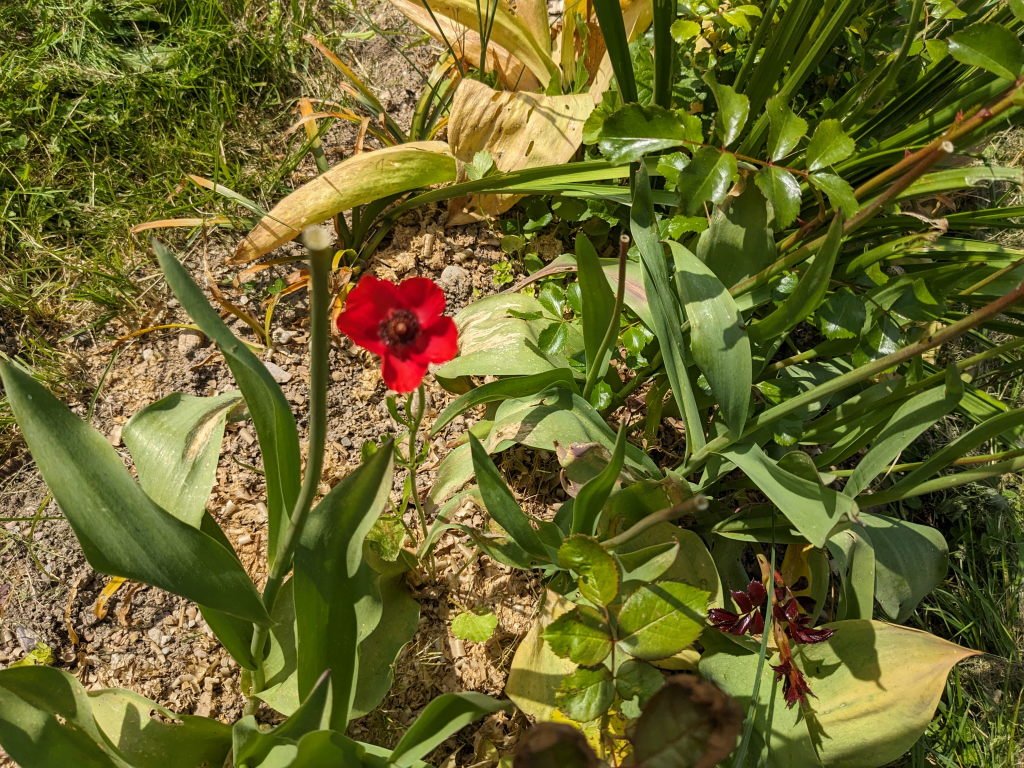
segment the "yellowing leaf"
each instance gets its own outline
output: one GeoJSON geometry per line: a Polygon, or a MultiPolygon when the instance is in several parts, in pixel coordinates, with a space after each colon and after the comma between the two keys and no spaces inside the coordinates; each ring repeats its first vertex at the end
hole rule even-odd
{"type": "Polygon", "coordinates": [[[572,673],[578,666],[572,661],[558,657],[540,635],[553,621],[573,608],[573,603],[548,589],[539,614],[533,625],[519,646],[513,659],[506,685],[505,693],[520,710],[539,721],[555,719],[557,690],[561,679],[572,673]]]}
{"type": "MultiPolygon", "coordinates": [[[[563,164],[570,160],[582,142],[583,125],[595,106],[590,97],[584,94],[553,96],[520,92],[498,92],[477,81],[463,80],[456,91],[448,126],[449,143],[455,156],[464,163],[471,163],[477,152],[488,151],[499,171],[506,172],[541,166],[563,164]]],[[[519,197],[515,195],[485,195],[455,202],[449,224],[458,224],[476,220],[478,212],[496,215],[510,208],[519,197]]]]}
{"type": "Polygon", "coordinates": [[[455,159],[444,142],[413,142],[406,144],[363,153],[347,159],[285,197],[259,222],[238,247],[233,260],[237,263],[251,261],[292,240],[307,226],[323,222],[343,211],[398,193],[425,186],[453,181],[456,175],[455,159]]]}

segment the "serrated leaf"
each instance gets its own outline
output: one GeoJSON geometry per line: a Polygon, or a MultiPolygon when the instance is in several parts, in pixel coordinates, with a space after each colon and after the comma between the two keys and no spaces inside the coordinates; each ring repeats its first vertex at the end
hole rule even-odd
{"type": "Polygon", "coordinates": [[[691,161],[679,174],[678,185],[682,210],[689,215],[695,215],[707,201],[714,204],[722,203],[738,175],[737,161],[734,155],[712,147],[702,147],[695,152],[691,161]]]}
{"type": "Polygon", "coordinates": [[[820,122],[816,128],[806,150],[806,156],[807,170],[813,172],[833,165],[849,157],[855,149],[854,141],[845,133],[840,122],[835,119],[828,119],[820,122]]]}
{"type": "Polygon", "coordinates": [[[471,612],[462,612],[452,620],[451,627],[452,634],[456,637],[465,640],[482,644],[491,638],[498,623],[498,618],[494,613],[490,612],[480,614],[471,612]]]}
{"type": "Polygon", "coordinates": [[[596,669],[580,668],[563,679],[559,685],[556,694],[557,707],[568,717],[578,722],[587,722],[595,719],[605,713],[614,701],[615,690],[611,672],[603,666],[596,669]]]}
{"type": "Polygon", "coordinates": [[[603,662],[611,652],[612,640],[604,617],[595,609],[588,606],[578,606],[569,612],[559,617],[544,630],[542,636],[544,640],[558,656],[569,659],[580,666],[595,666],[603,662]]]}
{"type": "Polygon", "coordinates": [[[795,149],[802,137],[806,134],[808,127],[807,121],[796,115],[785,102],[780,95],[776,95],[767,101],[767,112],[769,120],[769,132],[768,149],[770,161],[775,162],[789,154],[795,149]]]}
{"type": "Polygon", "coordinates": [[[619,645],[629,654],[640,659],[653,661],[670,657],[687,647],[697,639],[703,629],[709,592],[680,582],[664,581],[651,584],[636,584],[624,599],[618,615],[619,645]]]}
{"type": "Polygon", "coordinates": [[[774,224],[777,229],[784,229],[795,221],[800,211],[802,195],[799,182],[789,171],[777,166],[768,166],[760,169],[755,176],[755,182],[757,186],[771,205],[774,215],[774,224]]]}
{"type": "Polygon", "coordinates": [[[856,214],[860,206],[849,183],[842,178],[834,174],[820,172],[809,175],[809,180],[811,184],[825,193],[833,207],[841,212],[848,218],[856,214]]]}
{"type": "Polygon", "coordinates": [[[626,702],[636,698],[641,708],[660,689],[665,682],[665,678],[661,671],[652,665],[637,659],[631,658],[620,664],[615,671],[615,684],[618,695],[626,702]]]}
{"type": "Polygon", "coordinates": [[[607,605],[617,596],[619,589],[620,575],[618,565],[613,556],[609,553],[593,537],[582,535],[575,535],[565,540],[558,550],[558,563],[564,568],[573,569],[579,576],[579,591],[586,599],[599,605],[607,605]]]}
{"type": "Polygon", "coordinates": [[[1012,80],[1016,79],[1024,68],[1024,45],[1016,34],[1004,26],[994,23],[980,23],[954,33],[949,40],[949,53],[958,61],[969,66],[978,67],[1005,79],[1012,80]]]}

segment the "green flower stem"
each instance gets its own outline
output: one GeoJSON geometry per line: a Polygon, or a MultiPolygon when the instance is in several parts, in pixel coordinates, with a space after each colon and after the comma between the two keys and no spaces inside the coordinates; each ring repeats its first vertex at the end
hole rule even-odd
{"type": "Polygon", "coordinates": [[[408,428],[408,468],[412,497],[417,514],[421,532],[425,545],[428,538],[428,532],[425,512],[419,495],[418,484],[419,454],[417,444],[417,437],[425,412],[425,392],[422,382],[415,393],[411,393],[406,405],[406,413],[409,417],[408,428]],[[416,404],[413,409],[414,397],[416,404]]]}
{"type": "Polygon", "coordinates": [[[708,497],[698,493],[679,504],[661,510],[644,517],[625,531],[603,542],[601,546],[610,551],[634,538],[653,526],[660,523],[675,520],[685,515],[706,510],[709,505],[708,497]]]}
{"type": "MultiPolygon", "coordinates": [[[[329,325],[331,296],[328,282],[331,266],[332,249],[329,242],[322,242],[315,236],[307,236],[306,242],[309,249],[310,281],[310,371],[309,437],[306,466],[300,491],[263,592],[263,601],[268,613],[272,613],[283,582],[291,567],[294,554],[309,514],[322,476],[327,419],[327,392],[329,361],[330,333],[329,325]]],[[[252,672],[252,691],[245,707],[245,714],[253,714],[259,705],[254,694],[265,686],[265,649],[270,627],[255,625],[251,648],[258,667],[252,672]]]]}

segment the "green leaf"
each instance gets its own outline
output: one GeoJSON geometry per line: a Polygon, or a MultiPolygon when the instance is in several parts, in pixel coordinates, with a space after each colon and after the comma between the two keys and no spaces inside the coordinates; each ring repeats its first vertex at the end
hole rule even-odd
{"type": "Polygon", "coordinates": [[[876,575],[876,565],[875,552],[867,538],[855,529],[851,528],[837,533],[828,541],[828,548],[833,558],[835,569],[839,576],[840,586],[836,615],[838,620],[849,619],[871,619],[874,612],[874,602],[876,575]]]}
{"type": "Polygon", "coordinates": [[[548,552],[528,517],[520,507],[481,443],[470,433],[469,438],[474,469],[484,503],[491,518],[507,532],[512,540],[540,562],[546,562],[549,558],[548,552]]]}
{"type": "Polygon", "coordinates": [[[695,152],[691,161],[679,174],[678,185],[680,196],[680,208],[688,215],[695,215],[705,203],[709,202],[717,205],[723,201],[738,176],[738,169],[735,155],[712,147],[702,147],[695,152]]]}
{"type": "Polygon", "coordinates": [[[478,643],[484,643],[491,638],[498,624],[498,618],[493,612],[489,612],[480,614],[471,612],[462,612],[452,620],[451,627],[452,634],[456,637],[465,640],[478,643]]]}
{"type": "Polygon", "coordinates": [[[1020,21],[1024,21],[1024,0],[1010,0],[1009,5],[1014,16],[1020,21]]]}
{"type": "Polygon", "coordinates": [[[614,600],[619,591],[620,575],[619,568],[613,556],[609,553],[593,537],[577,534],[566,539],[558,549],[558,562],[561,567],[574,570],[579,575],[579,587],[581,595],[597,605],[607,606],[614,600]]]}
{"type": "Polygon", "coordinates": [[[820,122],[817,126],[806,150],[807,171],[814,172],[833,165],[847,158],[853,153],[855,146],[854,141],[843,131],[840,121],[833,119],[828,119],[820,122]]]}
{"type": "Polygon", "coordinates": [[[754,341],[763,344],[787,332],[808,317],[819,305],[826,295],[844,236],[842,216],[838,216],[833,220],[824,242],[812,258],[804,274],[800,279],[795,290],[769,315],[751,326],[749,332],[754,341]]]}
{"type": "Polygon", "coordinates": [[[663,581],[651,584],[631,583],[633,589],[624,597],[618,616],[618,637],[620,647],[634,657],[645,660],[657,660],[670,657],[692,644],[703,630],[709,593],[684,583],[668,581],[663,581]]]}
{"type": "Polygon", "coordinates": [[[169,250],[159,242],[153,241],[153,247],[169,286],[190,316],[205,334],[217,344],[241,391],[255,427],[262,455],[267,489],[268,524],[268,560],[272,563],[276,555],[280,539],[298,495],[301,473],[300,457],[297,430],[291,409],[280,388],[266,368],[227,327],[188,273],[169,250]]]}
{"type": "Polygon", "coordinates": [[[51,667],[38,666],[0,670],[0,744],[12,759],[25,768],[52,768],[56,765],[98,768],[161,768],[167,764],[167,756],[174,753],[176,765],[198,768],[205,765],[221,765],[231,750],[231,732],[229,727],[211,719],[175,714],[157,704],[129,691],[115,689],[87,692],[72,675],[51,667]]]}
{"type": "Polygon", "coordinates": [[[700,235],[695,253],[718,277],[727,288],[761,271],[776,260],[776,248],[772,232],[768,225],[768,210],[767,201],[756,185],[748,185],[739,197],[732,198],[714,211],[708,229],[700,235]]]}
{"type": "Polygon", "coordinates": [[[649,182],[645,169],[642,164],[636,178],[633,203],[630,214],[630,229],[640,255],[644,273],[644,283],[652,314],[653,328],[661,350],[666,374],[676,403],[687,424],[687,441],[689,450],[697,450],[704,446],[703,429],[690,382],[685,355],[685,339],[682,333],[683,313],[677,294],[672,285],[672,278],[658,232],[657,218],[654,211],[649,182]]]}
{"type": "Polygon", "coordinates": [[[721,455],[738,466],[755,485],[769,498],[786,518],[793,523],[803,536],[816,547],[823,548],[837,525],[847,520],[856,519],[858,512],[856,503],[849,497],[813,481],[784,470],[772,460],[754,443],[723,451],[721,455]]]}
{"type": "Polygon", "coordinates": [[[543,593],[536,618],[527,634],[519,644],[513,657],[505,689],[506,694],[520,710],[536,720],[549,720],[556,716],[556,692],[560,682],[578,667],[570,660],[559,657],[542,638],[542,632],[558,617],[572,610],[576,605],[549,589],[543,593]]]}
{"type": "Polygon", "coordinates": [[[861,459],[842,491],[848,496],[855,498],[868,488],[874,479],[887,469],[913,441],[945,416],[957,405],[963,394],[963,388],[958,373],[951,368],[945,385],[927,390],[903,402],[885,425],[874,437],[871,448],[861,459]]]}
{"type": "Polygon", "coordinates": [[[856,214],[860,206],[849,183],[839,176],[829,173],[819,172],[811,174],[808,178],[811,185],[822,191],[827,195],[831,205],[845,216],[849,218],[856,214]]]}
{"type": "Polygon", "coordinates": [[[771,766],[825,765],[838,768],[886,765],[910,749],[931,721],[944,690],[948,673],[954,664],[976,653],[920,631],[874,621],[843,621],[827,625],[836,633],[823,643],[802,646],[796,661],[816,697],[812,700],[813,720],[800,707],[786,708],[769,664],[763,665],[759,696],[752,711],[748,709],[758,670],[758,654],[748,652],[721,635],[707,635],[708,647],[700,662],[700,672],[733,697],[754,721],[754,758],[761,749],[771,749],[771,766]]]}
{"type": "Polygon", "coordinates": [[[722,765],[733,749],[741,730],[743,714],[736,702],[710,682],[691,675],[678,675],[669,679],[644,708],[633,733],[634,759],[646,768],[699,768],[705,766],[722,765]]]}
{"type": "Polygon", "coordinates": [[[556,691],[556,699],[559,709],[571,719],[581,723],[593,720],[607,712],[614,700],[615,690],[611,672],[604,666],[595,669],[581,668],[563,678],[556,691]]]}
{"type": "MultiPolygon", "coordinates": [[[[324,766],[343,766],[347,768],[387,768],[388,764],[384,758],[385,754],[378,754],[376,748],[356,742],[343,734],[332,730],[321,730],[304,735],[298,742],[294,757],[278,766],[260,766],[260,768],[320,768],[324,766]]],[[[418,764],[415,768],[423,768],[424,764],[418,764]]]]}
{"type": "Polygon", "coordinates": [[[844,288],[831,294],[815,313],[813,321],[815,326],[829,339],[833,340],[858,338],[862,330],[866,319],[866,310],[863,301],[856,296],[848,289],[844,288]]]}
{"type": "Polygon", "coordinates": [[[233,729],[233,765],[242,768],[254,767],[269,768],[289,766],[297,751],[297,742],[306,734],[327,728],[329,720],[330,686],[329,676],[324,674],[310,694],[283,723],[268,731],[262,730],[253,715],[246,716],[235,722],[233,729]]]}
{"type": "Polygon", "coordinates": [[[678,19],[670,26],[672,37],[680,46],[689,40],[701,34],[701,26],[699,22],[689,19],[678,19]]]}
{"type": "Polygon", "coordinates": [[[441,694],[427,705],[404,734],[390,754],[390,763],[398,768],[410,768],[459,730],[484,716],[506,708],[507,704],[479,693],[441,694]]]}
{"type": "Polygon", "coordinates": [[[469,391],[452,401],[437,418],[431,429],[431,435],[436,435],[462,413],[472,407],[511,398],[526,397],[536,394],[555,384],[573,385],[574,378],[570,369],[554,369],[531,375],[504,378],[484,384],[469,391]]]}
{"type": "Polygon", "coordinates": [[[642,106],[638,104],[627,104],[608,116],[601,127],[597,142],[602,153],[614,164],[639,161],[644,155],[679,146],[700,144],[702,140],[701,121],[696,116],[655,106],[642,106]]]}
{"type": "Polygon", "coordinates": [[[969,66],[978,67],[1005,79],[1015,80],[1024,68],[1024,45],[1016,34],[1006,27],[995,23],[978,23],[954,33],[949,40],[949,53],[958,61],[969,66]]]}
{"type": "Polygon", "coordinates": [[[605,336],[613,317],[615,297],[606,277],[595,249],[586,236],[580,233],[576,239],[575,249],[578,267],[578,279],[582,296],[582,320],[587,369],[598,368],[597,378],[602,378],[610,361],[612,350],[603,346],[605,336]]]}
{"type": "Polygon", "coordinates": [[[156,505],[131,478],[118,455],[103,436],[77,417],[31,377],[10,364],[0,362],[0,374],[14,415],[43,477],[71,525],[91,566],[98,571],[150,584],[251,622],[264,623],[269,620],[258,593],[235,554],[209,535],[185,524],[156,505]]]}
{"type": "Polygon", "coordinates": [[[622,8],[618,0],[596,0],[593,4],[615,77],[623,102],[630,103],[638,101],[636,81],[622,8]]]}
{"type": "Polygon", "coordinates": [[[567,658],[577,664],[584,666],[595,666],[602,663],[610,654],[612,647],[612,640],[604,617],[595,609],[588,606],[578,606],[569,612],[557,618],[543,631],[542,636],[554,653],[563,658],[567,658]]]}
{"type": "Polygon", "coordinates": [[[221,443],[228,414],[242,399],[237,393],[228,393],[214,397],[196,397],[188,394],[174,393],[148,406],[133,416],[123,428],[122,438],[133,458],[142,488],[155,503],[194,528],[200,527],[207,500],[215,482],[221,443]]]}
{"type": "Polygon", "coordinates": [[[787,227],[795,221],[800,212],[802,195],[799,182],[789,171],[777,166],[768,166],[760,169],[755,175],[755,183],[770,204],[774,214],[774,223],[776,228],[783,229],[787,227]]]}
{"type": "Polygon", "coordinates": [[[633,658],[629,658],[620,664],[615,671],[615,684],[618,695],[624,701],[630,701],[636,698],[638,703],[642,708],[646,705],[649,699],[659,691],[665,682],[665,677],[657,668],[645,662],[633,658]]]}
{"type": "Polygon", "coordinates": [[[718,84],[710,72],[703,78],[713,93],[717,107],[715,118],[715,128],[724,148],[729,146],[737,140],[747,122],[750,106],[748,96],[737,92],[732,86],[718,84]]]}
{"type": "Polygon", "coordinates": [[[875,552],[875,598],[886,615],[894,621],[902,623],[908,620],[921,600],[945,581],[948,565],[948,546],[942,534],[932,527],[909,522],[892,517],[861,512],[861,522],[865,529],[861,533],[875,552]]]}
{"type": "Polygon", "coordinates": [[[298,649],[298,689],[301,698],[309,695],[326,669],[330,671],[332,695],[331,726],[337,730],[345,730],[353,709],[359,672],[359,644],[374,628],[380,617],[380,605],[375,600],[370,606],[365,598],[373,590],[372,575],[363,558],[363,546],[367,534],[386,506],[392,488],[393,452],[391,444],[386,444],[337,485],[311,512],[296,550],[293,583],[298,649]],[[371,623],[367,611],[378,612],[371,623]]]}
{"type": "Polygon", "coordinates": [[[806,135],[808,127],[807,121],[796,115],[785,102],[780,94],[769,99],[767,103],[767,111],[769,122],[769,136],[768,145],[769,159],[773,162],[777,162],[794,150],[802,137],[806,135]]]}
{"type": "Polygon", "coordinates": [[[734,299],[708,266],[677,242],[670,241],[669,245],[675,261],[676,271],[676,284],[690,327],[690,345],[694,360],[707,379],[724,416],[725,423],[735,435],[741,434],[747,419],[753,375],[750,342],[734,299]]]}
{"type": "Polygon", "coordinates": [[[605,504],[619,479],[623,466],[627,441],[625,423],[620,428],[616,439],[615,448],[608,464],[595,476],[585,483],[578,493],[573,503],[571,533],[595,534],[602,510],[605,504]]]}

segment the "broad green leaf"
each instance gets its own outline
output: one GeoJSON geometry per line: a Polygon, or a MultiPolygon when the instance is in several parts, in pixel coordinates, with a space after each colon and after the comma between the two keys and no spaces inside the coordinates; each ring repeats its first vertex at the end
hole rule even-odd
{"type": "Polygon", "coordinates": [[[749,113],[750,104],[747,96],[738,92],[731,86],[718,84],[709,72],[705,77],[705,81],[711,89],[716,102],[715,128],[724,148],[735,142],[746,124],[749,113]]]}
{"type": "Polygon", "coordinates": [[[585,605],[581,605],[556,619],[543,631],[542,636],[555,654],[583,666],[595,666],[602,663],[610,654],[612,647],[612,639],[604,617],[595,609],[585,605]]]}
{"type": "Polygon", "coordinates": [[[196,397],[188,394],[174,393],[148,406],[133,416],[124,427],[121,437],[132,456],[142,488],[155,503],[194,528],[200,527],[208,498],[215,482],[221,443],[228,414],[242,399],[237,393],[228,393],[214,397],[196,397]]]}
{"type": "Polygon", "coordinates": [[[529,518],[522,510],[484,448],[474,435],[470,434],[469,438],[470,442],[474,469],[485,505],[491,518],[507,532],[512,540],[540,562],[549,560],[549,554],[529,518]]]}
{"type": "MultiPolygon", "coordinates": [[[[859,768],[886,765],[910,749],[930,723],[943,692],[949,670],[960,661],[977,653],[920,631],[880,622],[858,620],[837,622],[827,626],[835,630],[834,636],[822,643],[801,646],[796,658],[815,696],[810,702],[815,716],[811,722],[799,707],[786,708],[769,664],[763,666],[759,697],[755,705],[755,753],[770,744],[771,756],[766,766],[799,766],[824,765],[837,768],[859,768]]],[[[707,636],[708,649],[700,663],[700,672],[737,700],[743,710],[747,712],[758,666],[758,654],[746,651],[722,636],[707,636]]]]}
{"type": "MultiPolygon", "coordinates": [[[[323,222],[346,210],[414,189],[454,181],[456,177],[456,161],[446,142],[424,141],[408,143],[361,153],[350,157],[296,190],[277,203],[237,247],[233,261],[238,264],[251,261],[294,239],[305,227],[323,222]]],[[[433,5],[439,5],[453,0],[439,0],[433,5]]]]}
{"type": "Polygon", "coordinates": [[[636,699],[639,706],[644,707],[650,698],[665,684],[665,678],[661,671],[652,665],[637,659],[630,658],[619,664],[615,671],[615,683],[616,691],[622,700],[629,701],[636,699]]]}
{"type": "Polygon", "coordinates": [[[1019,21],[1024,21],[1024,0],[1010,0],[1009,4],[1012,12],[1019,21]]]}
{"type": "Polygon", "coordinates": [[[581,595],[597,605],[608,606],[618,594],[621,577],[616,559],[610,554],[592,537],[578,534],[567,538],[560,546],[558,552],[558,562],[561,567],[575,571],[579,577],[579,587],[581,595]]]}
{"type": "Polygon", "coordinates": [[[839,576],[839,597],[837,601],[836,616],[838,620],[849,619],[871,619],[873,615],[876,577],[876,561],[875,552],[867,538],[859,533],[857,529],[851,528],[837,533],[828,541],[828,549],[832,555],[836,570],[839,576]]]}
{"type": "Polygon", "coordinates": [[[775,505],[786,518],[793,523],[803,536],[816,547],[823,548],[838,524],[857,518],[858,511],[853,499],[813,481],[784,470],[755,444],[748,444],[723,451],[722,456],[739,467],[744,473],[775,505]]]}
{"type": "Polygon", "coordinates": [[[814,324],[827,338],[832,340],[857,338],[862,331],[866,318],[866,311],[864,302],[847,289],[841,289],[828,296],[825,301],[815,312],[813,320],[814,324]]]}
{"type": "Polygon", "coordinates": [[[891,517],[861,512],[861,521],[865,529],[860,532],[875,552],[875,598],[886,615],[894,621],[902,623],[908,620],[921,600],[942,583],[946,576],[948,564],[948,547],[942,534],[934,528],[891,517]]]}
{"type": "Polygon", "coordinates": [[[542,638],[543,631],[554,621],[574,608],[574,604],[551,590],[546,590],[543,596],[538,614],[532,626],[517,648],[511,664],[505,692],[518,709],[538,721],[549,720],[555,716],[557,688],[561,680],[576,669],[577,665],[570,660],[559,657],[542,638]]]}
{"type": "Polygon", "coordinates": [[[233,765],[239,768],[257,767],[270,768],[290,766],[297,752],[297,742],[308,733],[326,729],[329,723],[330,685],[329,676],[324,674],[308,696],[283,723],[268,731],[261,729],[254,716],[249,715],[235,722],[233,729],[233,765]]]}
{"type": "Polygon", "coordinates": [[[390,763],[398,768],[410,768],[459,730],[484,716],[506,708],[506,703],[479,693],[450,693],[440,695],[427,705],[408,729],[391,752],[390,763]]]}
{"type": "Polygon", "coordinates": [[[472,642],[483,643],[491,638],[498,623],[498,617],[492,612],[482,613],[462,612],[451,621],[451,632],[455,637],[472,642]]]}
{"type": "Polygon", "coordinates": [[[951,368],[945,385],[927,390],[902,403],[888,422],[873,439],[871,448],[860,461],[844,487],[843,493],[853,498],[861,494],[889,466],[898,458],[902,451],[906,448],[924,432],[945,416],[956,406],[963,394],[963,389],[958,373],[951,368]]]}
{"type": "Polygon", "coordinates": [[[849,183],[838,175],[822,172],[813,173],[808,177],[810,184],[827,194],[831,206],[847,217],[851,217],[856,214],[860,206],[849,183]]]}
{"type": "Polygon", "coordinates": [[[768,152],[770,161],[776,162],[792,152],[806,133],[808,128],[807,121],[796,115],[785,102],[780,94],[768,99],[767,106],[767,111],[769,122],[768,152]]]}
{"type": "Polygon", "coordinates": [[[813,172],[834,165],[850,156],[855,148],[854,142],[844,131],[839,121],[834,119],[828,119],[820,122],[817,126],[811,138],[806,151],[807,170],[813,172]]]}
{"type": "Polygon", "coordinates": [[[769,166],[760,169],[755,175],[755,183],[772,207],[775,227],[783,230],[795,221],[800,212],[802,195],[799,182],[789,171],[777,166],[769,166]]]}
{"type": "MultiPolygon", "coordinates": [[[[373,754],[369,745],[361,744],[334,730],[321,730],[306,734],[297,743],[294,757],[278,766],[260,766],[260,768],[320,768],[324,766],[343,766],[347,768],[387,768],[388,764],[382,755],[373,754]]],[[[423,768],[426,764],[419,763],[415,768],[423,768]]]]}
{"type": "Polygon", "coordinates": [[[740,734],[743,715],[738,705],[712,683],[692,675],[680,675],[669,679],[662,688],[653,696],[636,723],[632,739],[635,761],[646,768],[701,768],[705,766],[724,765],[740,734]]]}
{"type": "Polygon", "coordinates": [[[671,523],[657,523],[625,544],[616,548],[615,552],[625,572],[623,581],[652,582],[658,580],[681,581],[709,592],[709,603],[713,606],[722,606],[724,595],[715,563],[699,534],[671,523]]]}
{"type": "Polygon", "coordinates": [[[677,292],[673,290],[672,277],[658,231],[658,222],[654,211],[649,179],[642,163],[636,178],[633,203],[630,214],[630,229],[638,251],[644,272],[644,283],[652,315],[653,325],[652,330],[657,338],[662,355],[666,374],[676,403],[687,424],[688,450],[699,450],[704,444],[703,428],[690,381],[685,353],[686,343],[681,328],[684,318],[677,292]]]}
{"type": "Polygon", "coordinates": [[[604,666],[594,669],[580,668],[562,679],[557,688],[556,697],[559,709],[571,719],[581,723],[591,721],[605,713],[613,703],[615,694],[614,684],[611,672],[604,666]]]}
{"type": "Polygon", "coordinates": [[[298,495],[301,473],[298,437],[293,413],[279,386],[266,368],[230,330],[185,269],[169,250],[154,240],[153,247],[168,284],[184,308],[204,333],[215,342],[223,355],[242,394],[256,430],[262,456],[267,492],[268,522],[268,560],[272,563],[275,559],[280,539],[298,495]]]}
{"type": "Polygon", "coordinates": [[[0,363],[0,373],[9,403],[41,473],[73,529],[91,566],[99,571],[156,586],[196,602],[252,622],[266,623],[269,619],[254,586],[235,554],[208,534],[190,526],[158,507],[134,482],[108,440],[76,416],[30,376],[8,363],[0,363]]]}
{"type": "Polygon", "coordinates": [[[1006,27],[996,23],[980,23],[954,33],[949,40],[949,53],[958,61],[969,66],[978,67],[1005,79],[1015,80],[1024,69],[1024,47],[1018,35],[1006,27]]]}
{"type": "Polygon", "coordinates": [[[697,639],[703,629],[709,595],[707,591],[680,582],[662,581],[651,584],[631,583],[633,589],[624,596],[618,616],[618,640],[621,648],[634,657],[645,660],[656,660],[668,658],[687,647],[697,639]]]}
{"type": "Polygon", "coordinates": [[[605,119],[598,137],[598,144],[602,153],[614,164],[635,162],[648,154],[675,147],[699,145],[703,139],[700,119],[696,116],[651,105],[627,104],[614,112],[605,119]]]}
{"type": "Polygon", "coordinates": [[[680,207],[685,214],[693,215],[701,211],[705,203],[719,204],[723,201],[738,176],[738,169],[735,155],[712,147],[702,147],[695,152],[691,161],[680,173],[677,181],[681,202],[680,207]]]}
{"type": "Polygon", "coordinates": [[[158,704],[126,690],[110,689],[87,693],[78,680],[66,672],[51,667],[37,666],[10,669],[0,672],[0,744],[12,759],[25,768],[51,768],[56,765],[96,768],[161,768],[166,765],[168,753],[176,755],[174,765],[190,768],[222,764],[232,748],[230,727],[210,719],[172,713],[158,704]]]}
{"type": "Polygon", "coordinates": [[[671,24],[671,34],[676,43],[681,45],[685,43],[689,40],[701,34],[701,27],[700,23],[694,20],[686,19],[679,19],[671,24]]]}
{"type": "Polygon", "coordinates": [[[765,343],[783,334],[807,318],[820,304],[826,295],[843,239],[843,219],[838,215],[833,221],[824,242],[812,258],[805,272],[799,281],[796,288],[770,315],[751,325],[749,332],[752,339],[759,343],[765,343]]]}
{"type": "Polygon", "coordinates": [[[271,617],[272,621],[268,647],[263,663],[265,676],[265,688],[255,693],[261,700],[278,712],[286,716],[291,716],[302,704],[298,690],[295,613],[293,584],[290,579],[284,583],[277,597],[271,617]]]}
{"type": "Polygon", "coordinates": [[[373,589],[372,573],[363,558],[363,545],[367,534],[385,507],[391,492],[393,471],[393,451],[390,443],[382,446],[366,461],[331,490],[311,512],[296,550],[293,583],[296,618],[299,697],[308,696],[326,670],[330,671],[332,695],[331,722],[333,728],[344,730],[353,710],[359,673],[359,644],[373,629],[380,618],[380,602],[368,606],[365,598],[373,589]]]}
{"type": "Polygon", "coordinates": [[[612,349],[604,347],[604,339],[613,317],[615,298],[602,267],[596,251],[588,238],[580,233],[576,239],[575,249],[578,267],[578,279],[582,296],[582,320],[587,369],[598,368],[598,378],[603,378],[611,357],[612,349]]]}
{"type": "Polygon", "coordinates": [[[675,263],[675,281],[690,328],[690,346],[694,360],[707,379],[723,413],[726,425],[736,436],[742,433],[748,414],[752,380],[752,367],[750,342],[734,299],[710,267],[678,243],[670,240],[669,244],[675,263]]]}
{"type": "Polygon", "coordinates": [[[714,211],[708,229],[701,233],[697,246],[696,254],[718,277],[728,289],[743,279],[756,274],[776,260],[776,248],[772,232],[768,225],[769,212],[766,200],[756,185],[748,185],[739,197],[732,198],[714,211]]]}
{"type": "Polygon", "coordinates": [[[571,532],[591,535],[595,533],[604,506],[620,477],[622,471],[627,441],[626,425],[622,425],[617,436],[614,450],[608,464],[595,476],[584,484],[576,496],[573,507],[571,532]]]}

